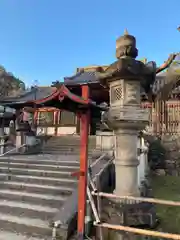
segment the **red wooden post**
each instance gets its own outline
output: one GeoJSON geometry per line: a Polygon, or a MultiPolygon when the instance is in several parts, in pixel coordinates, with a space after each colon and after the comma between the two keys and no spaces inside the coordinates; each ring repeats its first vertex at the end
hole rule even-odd
{"type": "Polygon", "coordinates": [[[35,126],[37,124],[39,111],[38,110],[40,109],[36,109],[36,111],[34,113],[34,120],[33,118],[34,122],[33,120],[35,126]]]}
{"type": "Polygon", "coordinates": [[[58,134],[58,129],[59,119],[59,115],[60,111],[58,110],[57,112],[57,109],[54,113],[54,122],[55,132],[55,136],[59,135],[58,134]]]}
{"type": "MultiPolygon", "coordinates": [[[[84,228],[86,209],[86,197],[87,177],[88,157],[88,143],[89,127],[89,123],[90,117],[88,109],[87,111],[81,113],[80,116],[80,134],[81,138],[80,153],[80,173],[79,177],[78,194],[78,239],[80,240],[84,239],[84,228]]],[[[82,97],[85,99],[89,98],[89,88],[87,85],[83,85],[85,86],[82,86],[82,97]]]]}

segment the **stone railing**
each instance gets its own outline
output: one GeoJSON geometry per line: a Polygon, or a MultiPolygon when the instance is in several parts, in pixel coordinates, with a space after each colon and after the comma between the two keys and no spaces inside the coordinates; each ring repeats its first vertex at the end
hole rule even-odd
{"type": "Polygon", "coordinates": [[[148,151],[148,147],[145,143],[145,141],[143,137],[138,137],[137,143],[138,153],[138,158],[139,162],[138,169],[138,185],[141,191],[142,185],[146,180],[146,179],[148,172],[149,168],[148,163],[148,155],[147,157],[148,151]]]}
{"type": "MultiPolygon", "coordinates": [[[[50,136],[59,135],[71,135],[76,134],[76,126],[67,127],[65,126],[58,126],[56,131],[56,127],[54,126],[38,126],[36,131],[37,135],[46,135],[50,136]]],[[[5,133],[9,135],[10,129],[9,127],[5,127],[4,129],[5,133]]]]}
{"type": "Polygon", "coordinates": [[[47,135],[51,136],[58,135],[72,135],[76,133],[76,126],[56,126],[58,127],[52,126],[37,126],[37,133],[38,135],[40,131],[41,133],[41,135],[47,135]]]}

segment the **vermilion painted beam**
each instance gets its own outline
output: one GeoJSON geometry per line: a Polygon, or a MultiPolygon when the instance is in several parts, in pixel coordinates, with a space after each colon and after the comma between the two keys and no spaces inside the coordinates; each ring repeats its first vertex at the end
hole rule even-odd
{"type": "MultiPolygon", "coordinates": [[[[81,113],[80,116],[80,134],[81,138],[80,147],[80,172],[79,176],[78,195],[78,239],[80,240],[84,239],[84,228],[86,209],[86,197],[87,177],[88,157],[88,142],[89,128],[90,114],[89,110],[86,111],[81,113]]],[[[82,96],[85,100],[89,98],[89,88],[87,85],[83,85],[85,86],[82,86],[82,96]]]]}

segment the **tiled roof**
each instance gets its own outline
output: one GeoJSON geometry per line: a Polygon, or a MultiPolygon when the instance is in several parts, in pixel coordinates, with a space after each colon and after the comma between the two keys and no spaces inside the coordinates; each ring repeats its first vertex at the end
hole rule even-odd
{"type": "Polygon", "coordinates": [[[72,84],[72,80],[73,82],[73,84],[79,84],[88,83],[99,82],[95,71],[91,71],[87,72],[79,72],[75,75],[70,77],[65,77],[64,79],[64,83],[66,84],[70,83],[68,84],[72,84]]]}
{"type": "Polygon", "coordinates": [[[2,102],[24,102],[31,101],[44,98],[50,96],[55,90],[55,88],[53,87],[35,87],[37,88],[32,88],[32,89],[27,91],[21,92],[18,96],[14,97],[7,97],[2,100],[2,102]]]}
{"type": "MultiPolygon", "coordinates": [[[[88,72],[79,72],[76,74],[70,77],[65,77],[64,80],[65,85],[69,85],[73,83],[73,85],[79,84],[90,83],[98,83],[99,81],[98,79],[95,71],[92,71],[88,72]]],[[[159,74],[159,75],[156,80],[153,86],[153,92],[156,93],[159,89],[161,86],[161,84],[163,84],[164,77],[163,75],[165,74],[159,74]]],[[[146,95],[144,90],[141,87],[141,95],[146,95]]]]}
{"type": "Polygon", "coordinates": [[[157,94],[164,85],[166,80],[166,73],[164,72],[161,73],[156,76],[156,79],[152,87],[152,92],[155,94],[157,94]]]}

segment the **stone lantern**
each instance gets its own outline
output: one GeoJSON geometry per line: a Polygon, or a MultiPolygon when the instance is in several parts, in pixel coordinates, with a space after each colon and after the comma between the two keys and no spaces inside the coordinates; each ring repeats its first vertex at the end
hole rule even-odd
{"type": "Polygon", "coordinates": [[[140,90],[142,87],[148,89],[150,82],[154,82],[156,68],[154,63],[148,64],[147,66],[143,63],[135,59],[138,55],[138,51],[136,47],[136,40],[134,36],[129,35],[127,31],[126,31],[123,36],[116,40],[116,56],[118,60],[109,66],[109,68],[103,73],[99,73],[99,79],[102,84],[109,87],[110,97],[110,106],[108,111],[105,115],[105,119],[108,126],[115,132],[115,161],[116,183],[115,194],[125,196],[139,196],[138,181],[138,164],[139,164],[137,156],[137,137],[140,130],[143,129],[148,122],[149,118],[148,111],[140,108],[140,90]]]}
{"type": "MultiPolygon", "coordinates": [[[[168,67],[172,62],[176,55],[177,54],[172,54],[166,62],[159,67],[156,67],[155,61],[144,63],[135,59],[139,53],[136,47],[136,38],[125,31],[124,35],[117,39],[116,44],[116,56],[117,60],[113,63],[103,72],[96,73],[101,84],[109,88],[110,102],[109,108],[103,115],[103,119],[108,126],[109,130],[113,131],[115,140],[115,176],[116,184],[114,193],[119,196],[139,196],[141,193],[138,184],[138,164],[139,166],[137,143],[139,133],[148,123],[149,117],[148,110],[141,108],[140,103],[141,99],[140,93],[142,89],[147,95],[149,99],[153,99],[155,97],[152,86],[155,81],[157,72],[159,73],[168,67]]],[[[140,202],[129,202],[118,199],[111,201],[109,198],[109,210],[110,221],[114,224],[123,224],[127,226],[138,226],[141,224],[151,227],[156,224],[156,216],[154,208],[152,204],[140,202]]],[[[117,231],[113,239],[126,239],[128,234],[117,231]]],[[[136,239],[133,235],[131,239],[136,239]]],[[[110,144],[106,140],[106,144],[110,144]]]]}

